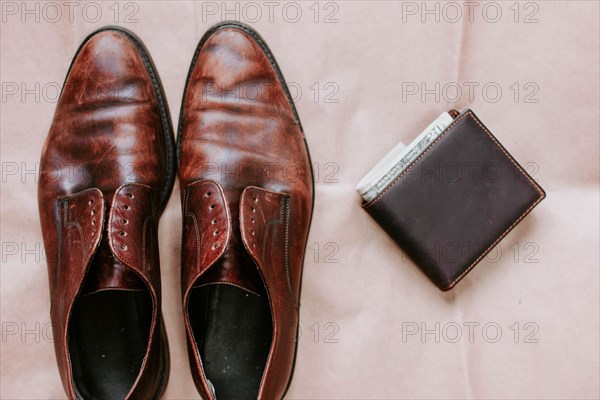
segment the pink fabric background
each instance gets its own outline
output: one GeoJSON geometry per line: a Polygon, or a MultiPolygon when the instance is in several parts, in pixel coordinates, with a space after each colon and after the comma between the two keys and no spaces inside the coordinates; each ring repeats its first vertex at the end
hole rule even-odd
{"type": "MultiPolygon", "coordinates": [[[[303,282],[300,341],[294,380],[287,399],[456,399],[591,399],[599,397],[599,34],[599,3],[594,1],[519,2],[517,23],[513,2],[495,2],[483,12],[483,2],[469,15],[463,2],[457,2],[464,15],[453,23],[456,13],[444,3],[427,2],[428,9],[439,9],[439,23],[435,14],[410,14],[425,7],[421,2],[363,1],[311,2],[278,3],[269,22],[268,4],[256,2],[263,16],[254,24],[272,49],[288,81],[301,90],[297,105],[316,168],[316,201],[303,282]],[[354,186],[367,170],[400,140],[407,142],[444,110],[472,108],[521,164],[525,165],[549,195],[499,246],[501,250],[475,268],[453,291],[440,293],[360,208],[354,186]],[[450,91],[426,96],[402,96],[410,81],[432,90],[437,82],[450,91]],[[439,332],[424,335],[404,335],[413,327],[439,332]],[[463,96],[453,102],[453,82],[463,87],[463,96]],[[471,341],[466,323],[478,323],[471,341]],[[537,8],[534,24],[522,21],[537,8]],[[470,100],[466,85],[479,85],[470,100]],[[494,23],[496,7],[503,12],[499,21],[494,23]],[[303,15],[293,24],[298,7],[303,15]],[[494,344],[497,327],[503,332],[494,344]],[[497,86],[503,94],[494,101],[497,86]],[[456,341],[457,325],[463,335],[456,341]]],[[[102,13],[98,23],[87,22],[79,5],[70,22],[65,3],[59,1],[63,14],[55,23],[55,12],[38,2],[40,21],[6,5],[23,6],[21,2],[3,2],[1,37],[1,155],[2,159],[1,224],[2,247],[1,294],[2,336],[0,370],[2,399],[64,399],[50,339],[48,285],[37,210],[35,168],[55,107],[56,86],[61,85],[76,48],[89,33],[103,25],[116,23],[134,31],[144,41],[157,65],[176,126],[185,77],[197,42],[210,25],[221,20],[222,2],[186,2],[142,1],[116,4],[121,13],[115,21],[113,2],[95,2],[102,13]],[[124,20],[132,11],[137,22],[124,20]]],[[[198,399],[189,371],[179,294],[179,246],[182,227],[178,184],[160,223],[160,245],[165,318],[171,347],[171,376],[165,399],[198,399]]],[[[256,12],[237,2],[239,20],[253,22],[256,12]]],[[[87,9],[87,20],[95,18],[95,9],[87,9]]]]}

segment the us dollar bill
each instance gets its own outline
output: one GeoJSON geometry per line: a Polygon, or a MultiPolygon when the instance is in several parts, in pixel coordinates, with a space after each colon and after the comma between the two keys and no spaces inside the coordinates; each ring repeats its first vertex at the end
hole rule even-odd
{"type": "Polygon", "coordinates": [[[445,111],[429,125],[406,147],[402,142],[395,146],[378,164],[373,167],[357,185],[356,189],[366,202],[373,200],[382,192],[416,159],[424,152],[426,148],[438,138],[453,121],[453,118],[445,111]]]}

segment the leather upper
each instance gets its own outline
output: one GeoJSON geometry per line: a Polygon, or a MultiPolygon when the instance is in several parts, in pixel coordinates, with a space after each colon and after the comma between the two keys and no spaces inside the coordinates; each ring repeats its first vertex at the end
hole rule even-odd
{"type": "Polygon", "coordinates": [[[242,25],[226,22],[209,31],[200,42],[189,74],[181,112],[179,139],[179,174],[183,212],[182,283],[183,303],[194,380],[203,398],[212,399],[213,395],[206,380],[197,344],[189,323],[188,302],[191,290],[195,285],[211,283],[228,283],[255,293],[263,283],[268,296],[273,320],[273,339],[259,392],[259,399],[282,398],[290,377],[294,358],[302,264],[312,210],[313,187],[310,163],[303,132],[284,87],[283,81],[264,43],[254,32],[242,25]],[[262,282],[257,282],[245,269],[249,265],[258,268],[262,282]]]}
{"type": "Polygon", "coordinates": [[[41,157],[41,170],[38,195],[40,216],[47,258],[51,300],[51,315],[58,366],[65,390],[70,399],[76,397],[68,347],[68,331],[70,315],[78,295],[105,289],[139,290],[147,289],[151,295],[153,311],[149,343],[138,379],[127,398],[150,398],[156,394],[160,380],[163,345],[162,320],[160,314],[160,275],[157,236],[161,199],[168,181],[165,132],[157,93],[143,55],[138,46],[127,33],[118,30],[104,29],[90,36],[81,47],[74,59],[64,85],[41,157]],[[92,272],[88,271],[93,257],[101,260],[100,267],[92,272]]]}

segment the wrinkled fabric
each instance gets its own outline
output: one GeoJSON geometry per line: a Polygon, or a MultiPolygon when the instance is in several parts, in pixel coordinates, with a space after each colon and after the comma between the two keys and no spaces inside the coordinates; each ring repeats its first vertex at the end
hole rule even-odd
{"type": "MultiPolygon", "coordinates": [[[[300,313],[301,333],[294,376],[287,399],[537,398],[599,398],[599,214],[598,205],[599,113],[599,6],[597,2],[573,1],[535,2],[539,11],[521,4],[517,15],[512,2],[496,2],[503,16],[496,22],[493,8],[476,7],[470,15],[461,1],[462,18],[454,22],[456,11],[434,1],[427,4],[434,14],[426,14],[420,2],[357,1],[318,3],[318,16],[312,2],[281,3],[270,10],[263,2],[257,2],[262,17],[253,25],[268,42],[294,95],[315,168],[316,198],[304,269],[300,313]],[[547,192],[548,197],[448,294],[439,291],[360,207],[354,184],[399,141],[409,141],[444,110],[472,108],[499,140],[547,192]],[[294,23],[296,7],[301,10],[301,18],[294,23]]],[[[117,17],[109,2],[98,4],[102,16],[94,23],[82,19],[82,6],[74,9],[72,23],[65,5],[62,17],[54,23],[7,9],[6,3],[21,7],[21,2],[4,2],[1,29],[2,107],[1,111],[2,221],[0,397],[10,399],[64,399],[51,339],[47,275],[37,209],[36,172],[42,145],[50,126],[60,88],[75,50],[88,34],[103,25],[117,23],[135,32],[148,48],[160,74],[176,127],[187,70],[199,38],[215,22],[236,17],[235,2],[227,3],[231,13],[223,15],[222,2],[157,2],[136,2],[137,11],[121,2],[117,17]]],[[[181,206],[176,186],[159,228],[164,316],[171,350],[171,375],[165,399],[198,399],[189,369],[180,295],[181,206]]],[[[253,10],[238,3],[238,19],[250,23],[257,17],[253,10]]],[[[96,15],[88,9],[88,20],[96,15]]]]}

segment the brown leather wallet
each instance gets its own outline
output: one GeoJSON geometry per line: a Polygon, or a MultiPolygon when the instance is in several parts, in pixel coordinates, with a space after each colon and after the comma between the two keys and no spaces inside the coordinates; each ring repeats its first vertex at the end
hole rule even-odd
{"type": "Polygon", "coordinates": [[[374,199],[361,205],[435,284],[444,291],[452,288],[509,232],[545,197],[545,192],[515,160],[470,109],[461,113],[450,111],[454,121],[438,138],[374,199]]]}

